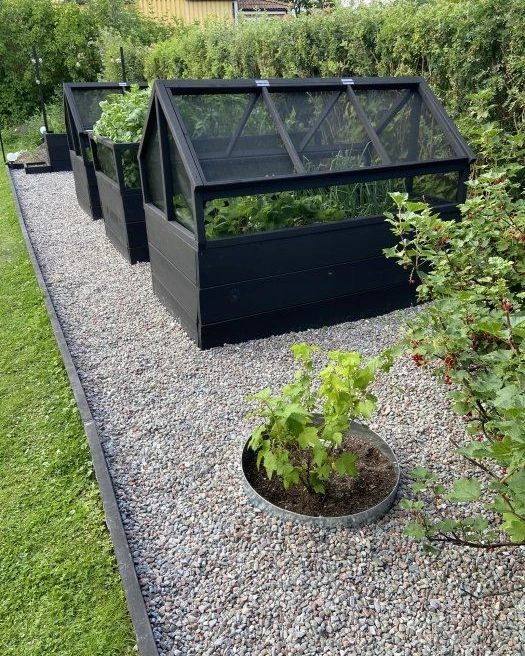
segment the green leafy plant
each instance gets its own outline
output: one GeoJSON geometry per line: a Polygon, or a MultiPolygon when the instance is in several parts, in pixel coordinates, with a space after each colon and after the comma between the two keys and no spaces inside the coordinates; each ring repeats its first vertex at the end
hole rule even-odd
{"type": "Polygon", "coordinates": [[[142,89],[137,85],[132,85],[128,91],[109,95],[106,100],[100,102],[102,113],[100,118],[93,127],[93,133],[95,137],[103,137],[118,143],[134,143],[140,141],[149,103],[150,89],[142,89]]]}
{"type": "Polygon", "coordinates": [[[388,217],[399,243],[387,252],[409,270],[413,281],[419,278],[418,294],[421,300],[433,301],[409,326],[405,342],[417,366],[429,366],[450,389],[452,407],[466,422],[466,443],[453,445],[472,466],[474,472],[470,477],[453,481],[451,486],[442,485],[434,473],[418,467],[413,473],[414,481],[412,488],[415,497],[402,504],[416,516],[407,529],[410,535],[423,541],[429,550],[441,542],[484,548],[525,544],[525,293],[525,199],[517,184],[510,181],[505,172],[486,172],[470,182],[470,197],[461,208],[461,221],[444,221],[424,203],[411,203],[404,194],[393,194],[399,212],[388,217]],[[485,514],[477,514],[470,503],[485,503],[485,514]],[[449,504],[467,504],[451,516],[449,504]]]}
{"type": "MultiPolygon", "coordinates": [[[[95,138],[100,137],[106,138],[120,144],[127,143],[134,144],[140,141],[149,103],[150,89],[142,89],[137,85],[132,85],[129,90],[123,93],[112,94],[99,103],[102,110],[101,116],[93,128],[93,134],[95,138]]],[[[135,149],[129,149],[122,154],[122,162],[125,186],[129,188],[137,188],[140,184],[140,174],[135,149]]]]}
{"type": "Polygon", "coordinates": [[[311,493],[324,494],[327,480],[334,475],[355,477],[358,473],[358,464],[356,455],[344,449],[344,439],[350,428],[352,420],[369,418],[376,407],[376,397],[368,390],[379,368],[387,369],[392,361],[392,354],[388,351],[380,357],[366,361],[356,352],[333,351],[328,353],[326,366],[321,370],[317,379],[314,369],[314,354],[320,350],[318,346],[301,343],[291,347],[294,357],[299,366],[291,383],[284,386],[280,394],[274,395],[269,387],[249,398],[257,402],[257,408],[249,415],[262,420],[253,431],[248,446],[257,454],[256,467],[263,466],[270,481],[274,474],[280,479],[285,489],[295,486],[303,486],[311,493]]]}
{"type": "Polygon", "coordinates": [[[314,191],[290,191],[223,199],[216,199],[207,203],[205,211],[206,236],[211,239],[226,236],[243,234],[338,221],[348,218],[372,215],[380,215],[392,207],[392,201],[387,192],[397,189],[404,189],[403,181],[388,180],[325,188],[320,188],[314,191]]]}

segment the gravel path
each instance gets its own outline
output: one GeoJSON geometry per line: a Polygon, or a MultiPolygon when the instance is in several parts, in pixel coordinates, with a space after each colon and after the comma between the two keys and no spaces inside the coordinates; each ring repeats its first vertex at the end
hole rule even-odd
{"type": "MultiPolygon", "coordinates": [[[[404,514],[397,508],[376,525],[359,530],[328,531],[281,523],[249,506],[241,488],[237,466],[240,450],[247,434],[244,396],[266,385],[277,387],[288,379],[291,362],[290,345],[299,340],[314,341],[328,348],[358,349],[371,356],[392,341],[409,310],[372,319],[199,352],[152,294],[148,263],[129,267],[105,238],[103,222],[92,222],[77,206],[71,173],[26,176],[22,171],[15,178],[30,233],[74,359],[100,431],[154,631],[162,655],[316,656],[525,655],[525,605],[523,592],[477,598],[515,588],[524,577],[524,550],[496,554],[447,549],[439,559],[428,557],[402,533],[404,514]]],[[[392,444],[405,470],[417,463],[432,464],[439,470],[461,472],[462,463],[448,453],[448,436],[461,437],[461,425],[447,409],[441,388],[408,361],[401,361],[378,386],[381,407],[372,425],[392,444]]]]}

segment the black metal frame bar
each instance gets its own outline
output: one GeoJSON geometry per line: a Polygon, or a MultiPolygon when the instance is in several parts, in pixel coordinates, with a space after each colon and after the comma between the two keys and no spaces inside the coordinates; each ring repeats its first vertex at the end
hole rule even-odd
{"type": "Polygon", "coordinates": [[[202,192],[208,200],[219,197],[229,197],[246,193],[266,193],[354,183],[401,177],[415,176],[436,173],[442,173],[461,170],[469,166],[470,160],[458,157],[445,160],[438,160],[426,162],[405,162],[398,164],[378,165],[360,169],[300,174],[285,176],[274,176],[270,178],[253,178],[249,180],[235,180],[201,184],[195,186],[195,190],[202,192]]]}
{"type": "Polygon", "coordinates": [[[266,87],[262,87],[262,97],[269,112],[273,120],[275,126],[297,173],[307,173],[291,139],[283,123],[279,113],[266,87]]]}
{"type": "Polygon", "coordinates": [[[336,91],[330,97],[325,105],[317,120],[304,137],[298,148],[298,152],[303,152],[306,147],[336,104],[343,92],[341,91],[336,91]]]}
{"type": "Polygon", "coordinates": [[[259,94],[252,94],[249,99],[240,122],[235,132],[230,139],[225,152],[225,157],[229,157],[233,151],[234,148],[248,121],[253,109],[254,109],[259,97],[259,94]]]}
{"type": "Polygon", "coordinates": [[[411,99],[415,93],[413,89],[407,89],[403,95],[392,107],[387,110],[379,123],[375,129],[376,133],[379,135],[382,133],[395,117],[411,99]]]}
{"type": "Polygon", "coordinates": [[[366,113],[362,107],[355,93],[349,84],[347,87],[347,96],[367,134],[376,151],[384,164],[390,164],[391,160],[372,125],[366,113]]]}

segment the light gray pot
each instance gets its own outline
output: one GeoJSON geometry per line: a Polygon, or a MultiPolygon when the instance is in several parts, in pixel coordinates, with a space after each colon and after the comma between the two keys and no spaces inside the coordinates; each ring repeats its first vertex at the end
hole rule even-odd
{"type": "Polygon", "coordinates": [[[352,434],[378,448],[388,459],[392,463],[395,473],[395,482],[389,494],[378,504],[366,510],[354,514],[334,517],[326,516],[311,516],[298,513],[281,508],[273,504],[260,495],[251,485],[246,477],[245,470],[252,456],[247,441],[243,450],[241,460],[242,482],[250,503],[259,509],[267,512],[286,521],[298,522],[326,528],[347,527],[354,528],[374,522],[386,514],[390,509],[395,501],[400,479],[400,470],[398,461],[393,451],[387,443],[378,435],[365,426],[352,421],[350,430],[352,434]]]}

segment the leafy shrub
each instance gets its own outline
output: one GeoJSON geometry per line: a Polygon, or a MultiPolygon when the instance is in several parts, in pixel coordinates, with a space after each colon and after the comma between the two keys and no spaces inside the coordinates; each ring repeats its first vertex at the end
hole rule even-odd
{"type": "Polygon", "coordinates": [[[457,222],[443,220],[422,203],[410,203],[403,194],[393,195],[399,212],[388,217],[399,243],[387,253],[421,279],[418,291],[420,299],[434,301],[410,325],[405,342],[417,366],[429,366],[444,383],[451,386],[452,408],[467,421],[468,442],[457,449],[482,475],[454,481],[450,489],[439,482],[436,475],[420,467],[413,472],[415,500],[405,500],[404,505],[415,514],[415,521],[408,526],[408,533],[424,541],[428,549],[440,541],[483,548],[525,543],[525,290],[525,197],[517,184],[510,181],[505,172],[485,172],[470,183],[470,197],[461,208],[462,220],[457,222]],[[443,502],[467,503],[483,499],[487,510],[493,512],[493,521],[468,511],[450,516],[449,509],[443,511],[443,502]]]}
{"type": "Polygon", "coordinates": [[[130,72],[134,74],[138,66],[138,58],[146,55],[145,47],[160,39],[166,39],[172,32],[172,26],[149,19],[139,13],[135,6],[124,0],[91,0],[81,5],[75,2],[56,2],[52,0],[1,0],[0,5],[0,121],[5,125],[16,125],[31,116],[38,109],[38,96],[34,81],[34,69],[31,63],[31,49],[35,45],[42,60],[41,72],[42,87],[46,101],[54,96],[64,81],[95,81],[103,72],[102,54],[105,42],[102,33],[110,27],[116,43],[120,34],[123,47],[129,48],[130,72]]]}
{"type": "Polygon", "coordinates": [[[318,351],[318,347],[302,343],[291,348],[299,367],[292,382],[285,386],[279,395],[273,395],[269,387],[251,397],[259,405],[251,415],[264,421],[254,429],[248,445],[257,454],[256,463],[258,468],[262,464],[269,479],[275,474],[282,482],[285,489],[302,484],[311,492],[322,494],[325,490],[325,484],[332,475],[356,476],[358,472],[357,456],[343,449],[344,436],[348,433],[352,420],[369,418],[376,407],[376,398],[368,389],[379,368],[387,369],[391,362],[391,353],[385,353],[382,357],[363,362],[360,353],[335,351],[328,353],[326,366],[319,373],[320,385],[315,381],[313,355],[318,351]]]}
{"type": "Polygon", "coordinates": [[[149,50],[149,46],[133,41],[128,38],[123,38],[119,33],[109,29],[102,30],[99,40],[99,44],[102,60],[102,68],[101,79],[108,81],[120,81],[122,78],[122,70],[120,48],[123,48],[126,73],[126,81],[139,82],[145,80],[144,67],[144,63],[149,50]]]}

